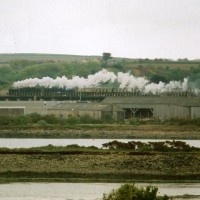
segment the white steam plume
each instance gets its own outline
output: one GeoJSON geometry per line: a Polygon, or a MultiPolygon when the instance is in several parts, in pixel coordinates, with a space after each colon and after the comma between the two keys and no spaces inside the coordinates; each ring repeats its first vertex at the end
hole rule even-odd
{"type": "Polygon", "coordinates": [[[113,82],[115,81],[117,77],[116,76],[113,72],[108,72],[108,71],[104,69],[98,72],[93,75],[90,75],[86,78],[75,76],[71,79],[69,79],[64,76],[53,79],[49,77],[44,77],[41,79],[35,78],[31,78],[24,80],[15,82],[13,85],[14,88],[36,87],[39,86],[50,88],[55,87],[56,87],[69,89],[77,87],[80,88],[85,88],[96,87],[100,85],[100,83],[113,82]]]}
{"type": "Polygon", "coordinates": [[[13,85],[14,88],[18,88],[33,87],[41,86],[49,88],[56,87],[68,89],[75,88],[75,87],[82,88],[88,88],[101,86],[101,84],[109,82],[109,83],[113,83],[116,82],[119,84],[119,88],[121,89],[125,89],[129,91],[139,91],[142,93],[147,94],[145,93],[160,94],[165,92],[178,91],[186,91],[188,88],[188,79],[186,78],[182,81],[184,82],[178,81],[170,81],[170,82],[166,84],[162,82],[157,83],[159,84],[154,83],[150,83],[145,77],[136,77],[128,73],[119,72],[117,75],[115,73],[107,71],[108,70],[104,69],[92,75],[90,75],[86,78],[75,76],[71,79],[66,78],[65,76],[61,77],[57,77],[56,79],[53,79],[49,77],[44,77],[41,79],[35,78],[31,78],[24,80],[15,82],[13,85]]]}

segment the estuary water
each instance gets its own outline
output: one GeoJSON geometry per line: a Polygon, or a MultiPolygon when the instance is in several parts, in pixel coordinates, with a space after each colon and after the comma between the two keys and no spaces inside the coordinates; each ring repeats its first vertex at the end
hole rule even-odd
{"type": "MultiPolygon", "coordinates": [[[[119,183],[15,183],[11,184],[0,184],[0,199],[3,200],[101,200],[104,193],[108,193],[117,188],[122,184],[119,183]]],[[[172,196],[188,194],[193,195],[200,195],[200,183],[183,183],[155,183],[151,185],[155,186],[159,188],[159,194],[162,195],[167,194],[168,196],[172,196]]],[[[149,183],[141,183],[135,185],[143,186],[150,185],[149,183]]],[[[196,200],[200,198],[196,198],[192,200],[196,200]]]]}
{"type": "MultiPolygon", "coordinates": [[[[116,140],[123,142],[133,141],[150,142],[166,141],[167,140],[162,140],[156,139],[158,140],[148,139],[36,139],[14,138],[0,138],[0,147],[15,148],[24,148],[37,147],[46,146],[50,144],[56,146],[65,146],[73,144],[76,144],[80,146],[95,146],[99,148],[101,148],[103,143],[106,143],[111,141],[116,140]]],[[[198,147],[200,148],[200,140],[182,140],[180,141],[184,141],[191,146],[198,147]]]]}

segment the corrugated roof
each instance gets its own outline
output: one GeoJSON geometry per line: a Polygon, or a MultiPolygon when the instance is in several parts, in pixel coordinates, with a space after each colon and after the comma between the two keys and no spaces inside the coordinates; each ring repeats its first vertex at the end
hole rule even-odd
{"type": "Polygon", "coordinates": [[[139,96],[136,96],[132,97],[107,97],[100,103],[105,104],[149,104],[153,105],[158,104],[167,104],[180,106],[199,107],[200,105],[200,97],[159,97],[139,96]]]}
{"type": "Polygon", "coordinates": [[[119,107],[115,105],[114,106],[109,104],[106,105],[106,104],[87,103],[60,103],[49,109],[50,110],[85,110],[90,111],[88,110],[93,111],[125,111],[119,107]]]}
{"type": "Polygon", "coordinates": [[[57,102],[59,101],[0,101],[0,106],[24,106],[28,108],[33,108],[46,107],[48,108],[49,106],[49,108],[59,103],[57,102]]]}

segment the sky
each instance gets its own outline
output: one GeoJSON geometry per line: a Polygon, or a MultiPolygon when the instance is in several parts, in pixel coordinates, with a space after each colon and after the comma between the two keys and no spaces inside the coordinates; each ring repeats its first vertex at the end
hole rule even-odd
{"type": "Polygon", "coordinates": [[[167,58],[176,59],[181,58],[196,59],[200,59],[200,0],[0,0],[0,53],[45,53],[62,54],[85,55],[102,55],[103,52],[110,52],[113,57],[142,58],[167,58]]]}

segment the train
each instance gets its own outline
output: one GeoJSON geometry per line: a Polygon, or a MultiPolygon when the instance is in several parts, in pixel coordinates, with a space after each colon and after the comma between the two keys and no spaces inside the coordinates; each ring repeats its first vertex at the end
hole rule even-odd
{"type": "Polygon", "coordinates": [[[110,96],[134,96],[139,95],[139,92],[128,91],[124,89],[110,88],[74,88],[70,89],[58,88],[48,88],[36,87],[34,88],[18,88],[20,89],[13,88],[9,89],[8,94],[9,98],[14,97],[12,98],[17,97],[20,99],[34,98],[41,99],[50,100],[48,99],[63,100],[103,100],[105,97],[110,96]]]}
{"type": "Polygon", "coordinates": [[[10,88],[8,91],[7,95],[4,96],[4,99],[13,100],[42,100],[40,99],[47,100],[79,100],[83,101],[90,100],[100,101],[109,96],[117,96],[121,97],[130,96],[199,96],[199,94],[195,93],[194,92],[190,90],[184,91],[175,91],[162,93],[144,93],[140,91],[131,90],[110,87],[88,88],[74,88],[70,89],[53,87],[54,88],[36,87],[29,87],[25,88],[10,88]]]}

